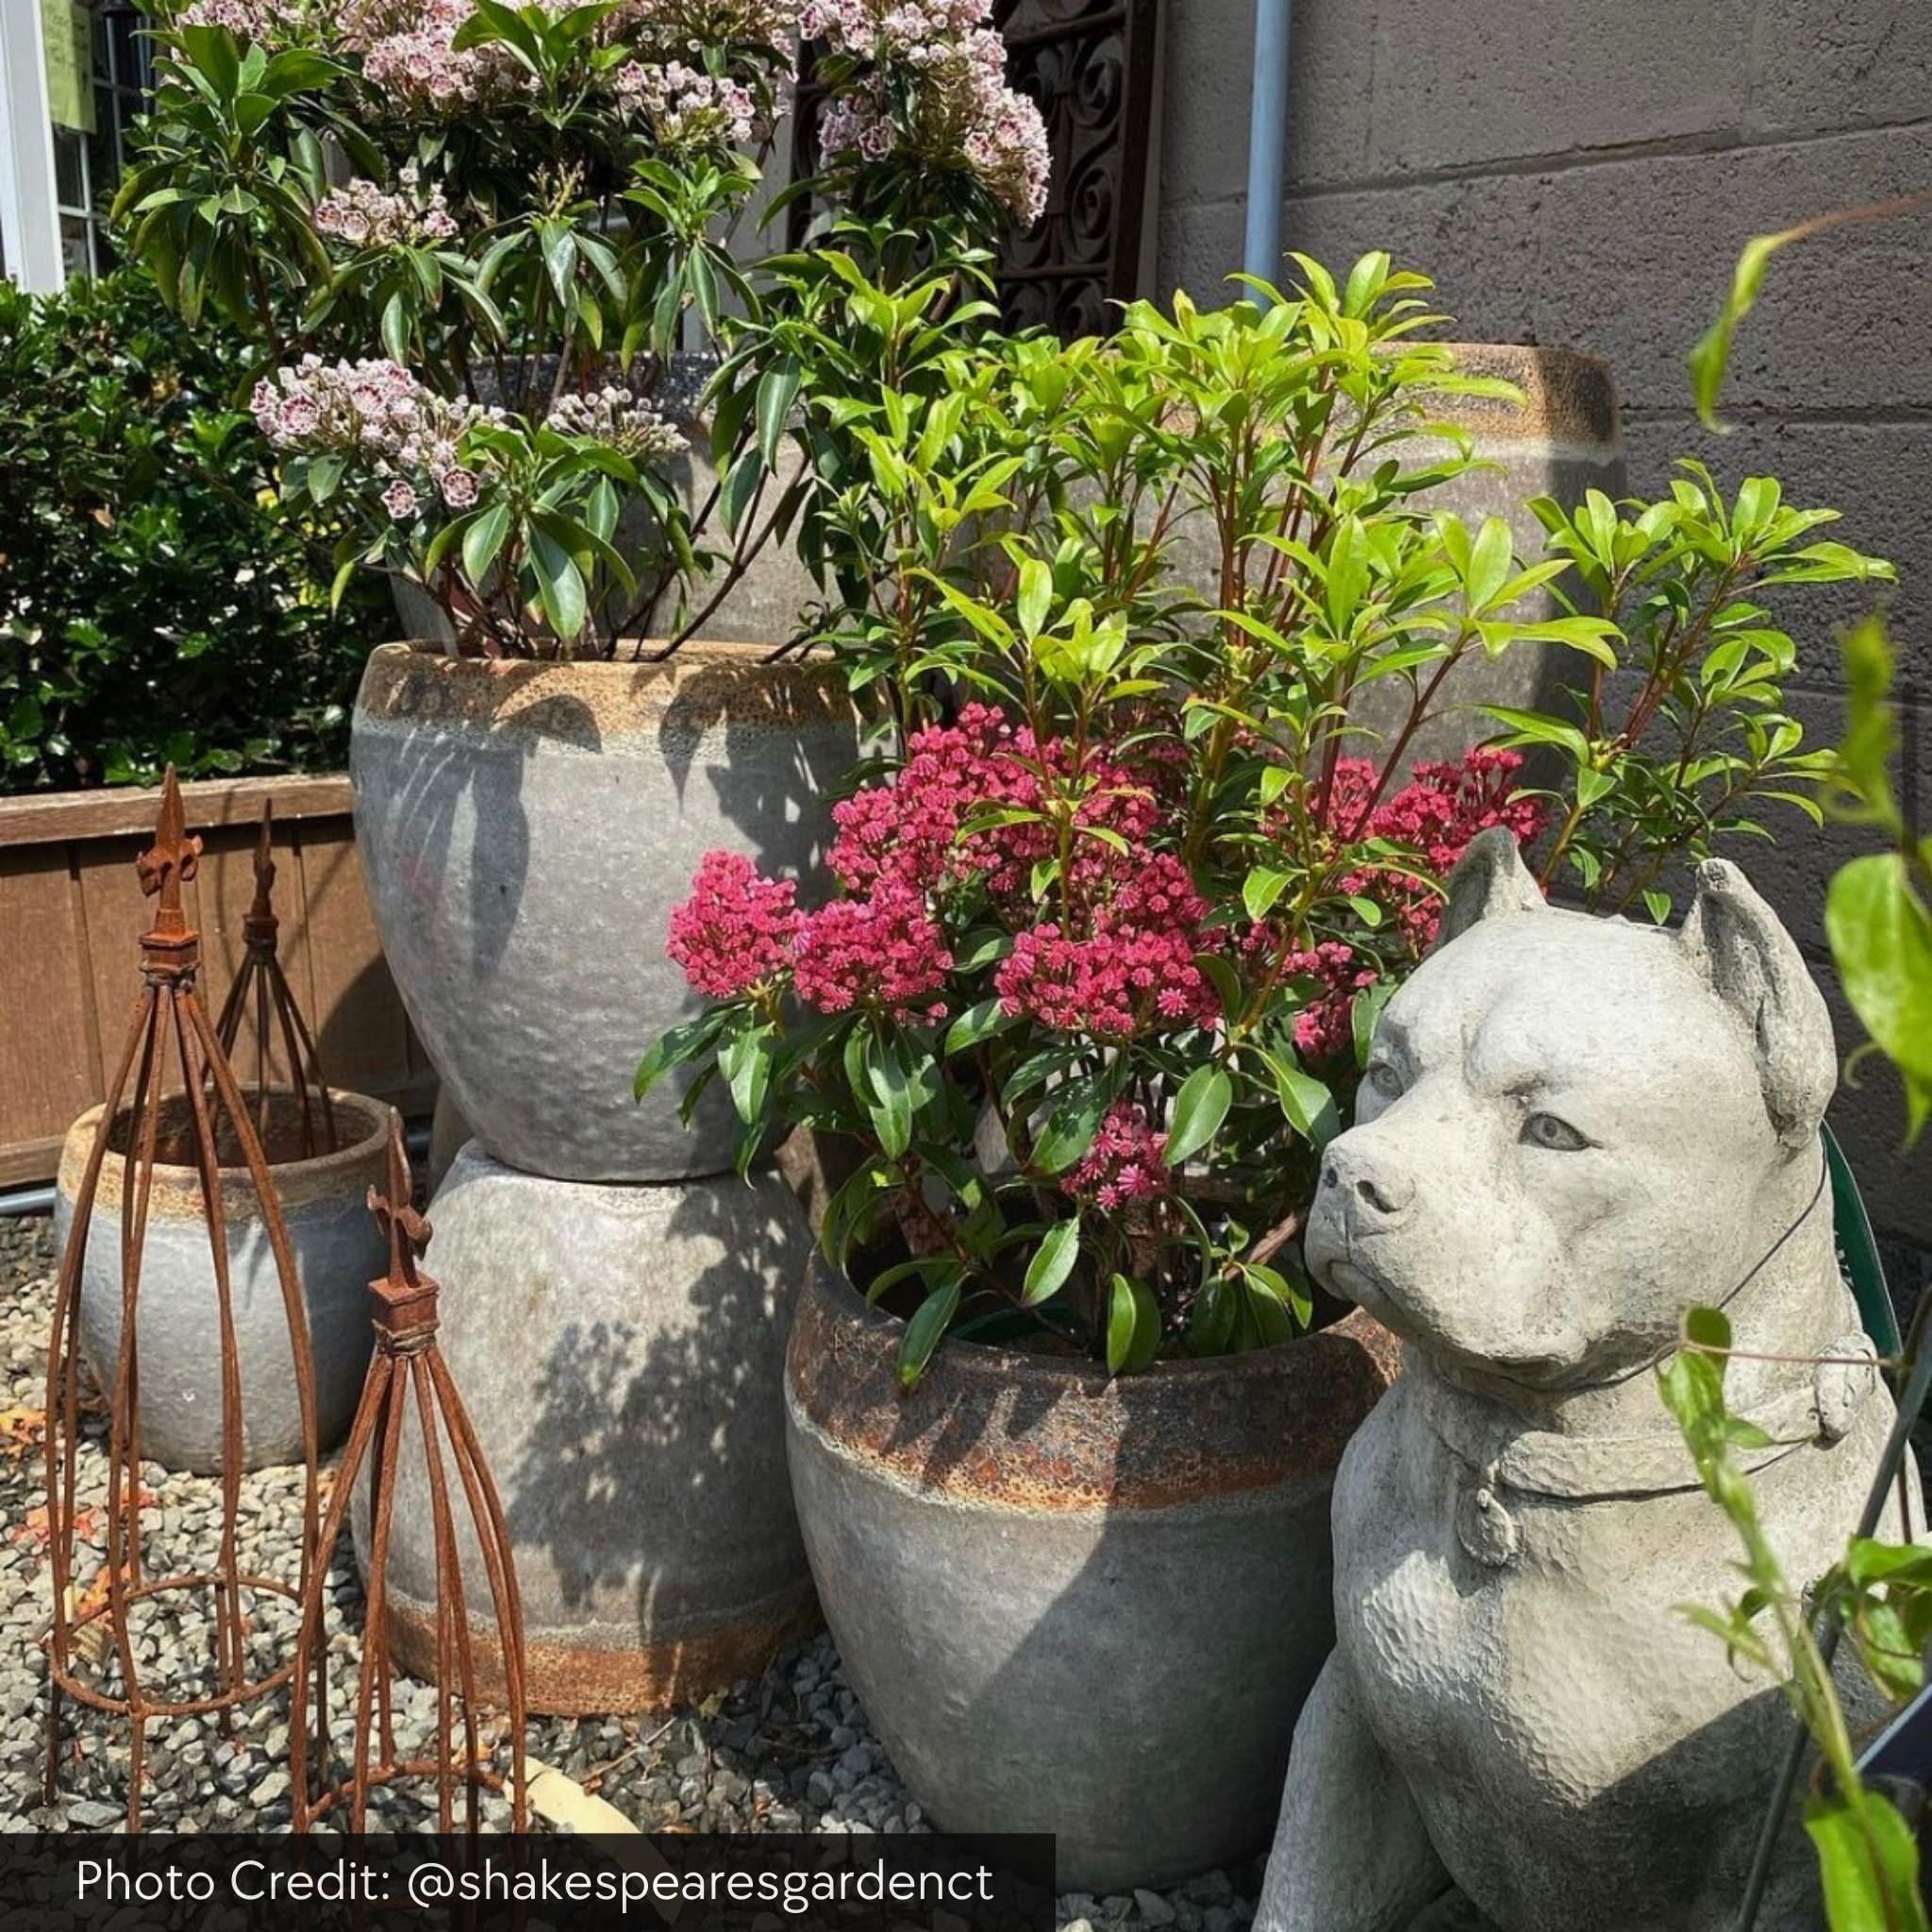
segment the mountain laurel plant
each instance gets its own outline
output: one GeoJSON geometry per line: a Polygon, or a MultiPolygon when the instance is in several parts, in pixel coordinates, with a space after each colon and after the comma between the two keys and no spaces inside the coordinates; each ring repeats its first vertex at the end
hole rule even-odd
{"type": "MultiPolygon", "coordinates": [[[[1645,704],[1673,720],[1684,670],[1736,643],[1736,685],[1717,679],[1698,733],[1720,742],[1775,693],[1777,655],[1733,616],[1744,575],[1702,563],[1713,522],[1747,546],[1750,518],[1681,503],[1608,509],[1620,594],[1592,610],[1588,549],[1521,561],[1499,517],[1471,527],[1430,497],[1472,460],[1432,413],[1449,395],[1496,386],[1459,375],[1448,347],[1420,341],[1427,282],[1371,255],[1341,283],[1305,259],[1300,289],[1211,311],[1135,304],[1108,341],[990,341],[940,278],[882,290],[847,256],[783,264],[796,297],[760,347],[766,367],[795,371],[801,547],[829,587],[817,640],[841,655],[854,688],[889,693],[890,743],[835,815],[835,899],[813,912],[740,857],[712,855],[671,926],[670,950],[712,1008],[658,1043],[639,1071],[640,1091],[679,1064],[729,1085],[747,1161],[780,1121],[849,1136],[863,1157],[824,1217],[826,1253],[909,1312],[901,1372],[912,1382],[946,1332],[1030,1331],[1084,1346],[1118,1373],[1169,1353],[1223,1354],[1291,1336],[1312,1317],[1294,1243],[1323,1144],[1346,1123],[1379,1006],[1434,937],[1444,874],[1477,829],[1502,823],[1526,842],[1549,824],[1565,852],[1628,849],[1616,879],[1713,837],[1724,817],[1685,795],[1705,781],[1695,748],[1656,781],[1672,810],[1628,814],[1623,797],[1654,741],[1646,720],[1596,785],[1529,791],[1513,746],[1477,747],[1456,764],[1409,759],[1458,664],[1539,642],[1574,658],[1582,686],[1657,664],[1645,704]],[[1691,598],[1690,643],[1654,614],[1691,598]],[[1379,735],[1360,721],[1371,692],[1394,723],[1379,735]]],[[[1774,575],[1862,567],[1799,543],[1806,517],[1776,515],[1774,575]]],[[[1751,768],[1797,790],[1784,742],[1751,768]]],[[[1507,719],[1512,737],[1539,743],[1558,720],[1507,719]]]]}
{"type": "MultiPolygon", "coordinates": [[[[188,323],[210,312],[254,338],[265,361],[254,408],[293,493],[353,517],[360,534],[340,558],[341,581],[365,563],[422,586],[439,604],[465,652],[612,652],[619,627],[668,619],[682,639],[716,603],[691,610],[696,586],[743,565],[779,425],[741,421],[710,450],[720,487],[695,508],[672,468],[700,427],[673,361],[689,333],[715,345],[732,310],[758,314],[759,294],[732,250],[783,111],[800,27],[833,41],[819,195],[858,199],[888,232],[916,231],[939,253],[1038,217],[1046,189],[1045,135],[1036,108],[1008,88],[984,0],[891,7],[882,0],[188,0],[163,30],[156,107],[116,207],[141,257],[188,323]]],[[[763,525],[766,536],[789,512],[782,489],[763,525]]]]}

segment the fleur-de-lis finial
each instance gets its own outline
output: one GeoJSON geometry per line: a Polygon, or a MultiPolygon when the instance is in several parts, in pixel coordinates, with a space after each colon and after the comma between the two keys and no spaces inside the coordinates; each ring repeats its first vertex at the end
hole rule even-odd
{"type": "Polygon", "coordinates": [[[385,1234],[389,1245],[390,1260],[387,1286],[392,1295],[400,1297],[425,1286],[416,1263],[432,1237],[432,1224],[412,1207],[413,1187],[399,1115],[391,1114],[386,1191],[371,1186],[367,1206],[385,1234]]]}
{"type": "Polygon", "coordinates": [[[136,859],[138,876],[143,894],[158,899],[150,939],[176,942],[189,937],[181,895],[182,886],[196,876],[203,842],[199,837],[188,835],[175,767],[171,763],[166,769],[153,845],[136,859]]]}
{"type": "Polygon", "coordinates": [[[272,899],[276,872],[272,846],[273,822],[273,801],[264,799],[253,865],[255,890],[253,900],[244,920],[243,938],[250,946],[271,952],[275,949],[278,923],[272,899]]]}

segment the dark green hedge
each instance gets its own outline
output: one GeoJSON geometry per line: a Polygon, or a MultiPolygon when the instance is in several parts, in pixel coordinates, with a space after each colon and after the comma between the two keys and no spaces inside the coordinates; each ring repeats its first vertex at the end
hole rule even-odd
{"type": "Polygon", "coordinates": [[[188,776],[340,766],[344,757],[348,706],[365,652],[394,627],[383,591],[365,583],[337,615],[328,610],[328,532],[304,526],[275,503],[265,448],[242,407],[245,372],[232,344],[183,328],[144,276],[125,271],[50,297],[29,298],[0,281],[0,792],[154,781],[170,759],[188,776]]]}

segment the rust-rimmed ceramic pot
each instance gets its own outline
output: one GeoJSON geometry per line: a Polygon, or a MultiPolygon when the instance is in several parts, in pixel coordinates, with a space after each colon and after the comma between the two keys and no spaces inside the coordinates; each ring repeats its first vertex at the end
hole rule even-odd
{"type": "Polygon", "coordinates": [[[356,705],[351,751],[358,845],[389,964],[431,1061],[483,1149],[512,1167],[556,1178],[608,1182],[661,1181],[729,1170],[734,1126],[727,1095],[705,1094],[688,1131],[677,1115],[686,1082],[667,1080],[640,1107],[630,1091],[639,1058],[662,1032],[703,1009],[664,950],[669,918],[708,850],[742,851],[767,872],[808,883],[826,839],[826,799],[857,760],[857,728],[842,670],[826,659],[771,662],[767,646],[691,643],[668,660],[492,660],[451,658],[434,646],[387,645],[372,655],[356,705]]]}
{"type": "MultiPolygon", "coordinates": [[[[391,1107],[364,1095],[330,1090],[339,1146],[307,1158],[282,1155],[297,1106],[291,1094],[275,1094],[266,1147],[308,1316],[320,1448],[330,1449],[346,1430],[361,1390],[371,1345],[367,1288],[386,1264],[385,1241],[366,1205],[370,1187],[384,1182],[391,1107]]],[[[192,1165],[156,1165],[143,1247],[137,1328],[142,1455],[169,1469],[217,1474],[224,1460],[219,1303],[200,1176],[192,1165]]],[[[280,1280],[257,1190],[245,1165],[219,1171],[241,1382],[243,1463],[248,1470],[299,1460],[303,1452],[300,1404],[280,1280]]],[[[80,1301],[80,1339],[97,1383],[111,1387],[123,1330],[121,1249],[128,1111],[124,1108],[101,1171],[91,1221],[80,1301]]],[[[103,1107],[96,1105],[76,1120],[64,1141],[56,1191],[56,1236],[63,1249],[103,1107]]]]}
{"type": "Polygon", "coordinates": [[[786,1364],[788,1447],[795,1502],[818,1592],[850,1679],[897,1771],[941,1827],[959,1831],[1053,1831],[1062,1888],[1103,1893],[1165,1884],[1262,1848],[1274,1825],[1296,1714],[1332,1641],[1329,1488],[1344,1444],[1397,1371],[1395,1340],[1360,1312],[1307,1339],[1244,1356],[1168,1364],[1115,1381],[1087,1362],[948,1341],[909,1397],[896,1392],[899,1321],[870,1307],[841,1277],[816,1263],[800,1305],[786,1364]]]}

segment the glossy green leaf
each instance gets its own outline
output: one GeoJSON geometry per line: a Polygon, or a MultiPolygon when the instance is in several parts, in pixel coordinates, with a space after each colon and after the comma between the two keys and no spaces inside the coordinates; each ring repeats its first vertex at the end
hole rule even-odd
{"type": "Polygon", "coordinates": [[[902,1391],[908,1392],[916,1387],[956,1315],[962,1296],[958,1282],[950,1280],[932,1290],[908,1323],[901,1339],[897,1363],[897,1379],[902,1391]]]}
{"type": "Polygon", "coordinates": [[[1233,1083],[1227,1072],[1216,1064],[1197,1068],[1181,1085],[1175,1097],[1163,1157],[1169,1167],[1177,1169],[1209,1146],[1226,1116],[1233,1100],[1233,1083]]]}
{"type": "Polygon", "coordinates": [[[1117,1273],[1110,1282],[1107,1328],[1107,1367],[1112,1375],[1138,1372],[1152,1363],[1158,1350],[1161,1334],[1159,1309],[1154,1294],[1144,1284],[1117,1273]]]}
{"type": "Polygon", "coordinates": [[[1040,1243],[1028,1264],[1021,1296],[1025,1306],[1035,1306],[1052,1297],[1065,1284],[1077,1262],[1080,1249],[1080,1224],[1076,1216],[1057,1222],[1040,1243]]]}

